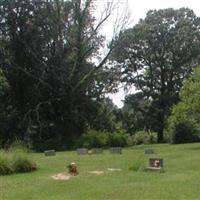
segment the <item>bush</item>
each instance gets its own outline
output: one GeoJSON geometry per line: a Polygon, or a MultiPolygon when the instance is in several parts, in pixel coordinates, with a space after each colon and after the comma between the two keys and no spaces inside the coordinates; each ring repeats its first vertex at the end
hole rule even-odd
{"type": "Polygon", "coordinates": [[[188,119],[178,119],[171,117],[169,119],[167,128],[165,129],[164,136],[165,140],[170,143],[181,144],[179,143],[184,143],[199,142],[200,140],[200,132],[196,123],[192,118],[188,119]]]}
{"type": "Polygon", "coordinates": [[[29,172],[34,171],[37,169],[36,164],[34,162],[23,156],[20,156],[18,157],[14,160],[13,167],[14,172],[19,173],[29,172]]]}
{"type": "Polygon", "coordinates": [[[6,153],[1,152],[0,155],[0,175],[5,175],[12,174],[13,172],[12,166],[10,161],[9,158],[4,154],[6,153]]]}
{"type": "Polygon", "coordinates": [[[165,134],[165,139],[170,142],[173,143],[182,143],[195,142],[200,141],[200,95],[199,91],[200,85],[200,67],[197,67],[193,72],[190,77],[185,81],[183,86],[179,94],[180,100],[180,102],[176,105],[174,105],[172,109],[171,114],[167,120],[167,125],[164,132],[165,134]]]}
{"type": "Polygon", "coordinates": [[[136,145],[141,144],[152,144],[157,142],[157,135],[159,135],[155,132],[147,131],[140,131],[136,132],[132,137],[133,139],[133,143],[136,145]]]}
{"type": "Polygon", "coordinates": [[[194,112],[191,113],[191,105],[185,104],[184,102],[180,102],[172,108],[172,112],[170,117],[167,119],[167,123],[166,127],[164,131],[164,137],[167,142],[174,143],[185,143],[196,142],[200,141],[200,125],[198,122],[199,119],[195,118],[193,114],[194,112]]]}
{"type": "Polygon", "coordinates": [[[26,150],[20,146],[16,147],[14,144],[11,149],[10,148],[7,152],[3,151],[0,151],[0,175],[6,175],[14,173],[30,172],[36,170],[37,168],[36,163],[27,158],[27,150],[26,150]]]}
{"type": "Polygon", "coordinates": [[[132,139],[132,138],[128,133],[127,135],[124,131],[120,131],[113,133],[109,133],[98,131],[92,129],[88,131],[87,134],[83,135],[80,141],[79,142],[79,147],[82,146],[86,148],[103,147],[121,147],[130,146],[133,144],[132,139]]]}
{"type": "Polygon", "coordinates": [[[103,132],[97,131],[92,129],[88,131],[87,134],[83,135],[82,140],[81,142],[83,147],[88,148],[99,147],[103,147],[107,146],[108,138],[108,134],[103,132]]]}
{"type": "Polygon", "coordinates": [[[108,143],[111,147],[123,147],[128,145],[129,143],[129,146],[132,142],[130,141],[130,137],[129,135],[122,132],[118,132],[114,133],[111,133],[109,134],[108,143]]]}

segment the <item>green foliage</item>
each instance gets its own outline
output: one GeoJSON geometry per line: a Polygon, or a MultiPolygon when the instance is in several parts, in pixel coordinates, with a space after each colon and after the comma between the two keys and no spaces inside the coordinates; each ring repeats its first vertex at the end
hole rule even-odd
{"type": "Polygon", "coordinates": [[[0,67],[0,99],[2,99],[2,97],[8,93],[9,88],[9,84],[7,79],[4,73],[3,72],[3,71],[0,67]]]}
{"type": "Polygon", "coordinates": [[[184,80],[191,74],[193,68],[199,64],[200,46],[200,35],[199,24],[200,18],[195,15],[193,11],[187,8],[174,9],[168,8],[169,9],[153,10],[149,11],[145,19],[141,19],[134,27],[122,32],[116,42],[118,45],[113,54],[113,60],[117,61],[117,66],[122,67],[123,75],[124,75],[122,80],[129,85],[133,85],[138,90],[143,93],[143,95],[150,103],[147,110],[149,118],[148,120],[144,120],[146,116],[144,111],[141,113],[145,115],[141,117],[138,115],[138,109],[134,109],[137,113],[135,113],[136,119],[136,125],[143,120],[146,129],[150,129],[158,132],[158,139],[161,143],[163,139],[163,131],[166,119],[169,114],[170,107],[179,100],[178,97],[178,93],[183,84],[184,80]]]}
{"type": "Polygon", "coordinates": [[[133,143],[136,145],[141,144],[152,144],[157,142],[157,135],[159,135],[155,132],[147,131],[140,131],[136,132],[132,137],[133,139],[133,143]]]}
{"type": "Polygon", "coordinates": [[[18,140],[16,140],[10,145],[9,150],[10,153],[19,154],[24,154],[28,153],[29,150],[27,145],[24,141],[18,140]]]}
{"type": "Polygon", "coordinates": [[[150,116],[149,109],[151,102],[148,98],[144,97],[144,94],[140,92],[134,94],[128,95],[125,97],[124,106],[122,109],[122,114],[123,116],[121,120],[122,120],[122,125],[125,130],[129,133],[133,134],[135,131],[143,129],[148,127],[152,124],[152,120],[150,116]]]}
{"type": "MultiPolygon", "coordinates": [[[[65,146],[69,146],[72,136],[78,137],[86,131],[88,127],[92,127],[94,116],[98,116],[100,128],[113,130],[113,126],[109,111],[104,114],[102,110],[106,110],[108,108],[98,110],[97,104],[107,91],[112,92],[117,86],[115,83],[117,79],[106,65],[107,58],[111,51],[102,60],[98,59],[100,54],[99,50],[102,46],[104,38],[99,33],[99,29],[104,22],[110,16],[110,12],[105,12],[105,16],[98,23],[92,14],[94,9],[93,5],[93,1],[69,0],[70,1],[56,0],[48,1],[44,0],[30,1],[27,0],[23,1],[16,0],[8,1],[2,0],[0,4],[0,37],[5,49],[0,45],[0,132],[0,140],[2,147],[12,143],[17,138],[34,144],[33,148],[38,141],[42,143],[48,142],[48,146],[64,147],[60,141],[66,142],[65,146]],[[2,101],[1,94],[5,94],[7,90],[7,94],[2,101]],[[54,146],[52,140],[59,138],[54,146]],[[92,62],[97,59],[99,62],[92,62]]],[[[98,120],[94,123],[98,126],[98,120]]]]}
{"type": "Polygon", "coordinates": [[[8,156],[5,152],[1,151],[0,152],[0,175],[8,175],[13,173],[13,170],[12,165],[8,156]]]}
{"type": "Polygon", "coordinates": [[[108,134],[100,131],[95,131],[97,130],[90,129],[87,133],[82,136],[82,143],[83,147],[89,148],[98,147],[105,147],[107,145],[108,139],[108,134]]]}
{"type": "Polygon", "coordinates": [[[199,67],[195,69],[193,73],[189,79],[185,81],[184,85],[180,93],[181,102],[174,106],[172,110],[171,116],[168,119],[167,126],[165,130],[165,137],[167,141],[174,143],[183,143],[200,141],[200,94],[199,90],[200,86],[200,67],[199,67]]]}
{"type": "Polygon", "coordinates": [[[87,148],[100,147],[122,147],[129,146],[133,145],[131,136],[123,131],[124,130],[113,132],[113,133],[97,131],[97,130],[90,129],[87,133],[83,135],[79,145],[87,148]]]}
{"type": "Polygon", "coordinates": [[[26,157],[21,155],[19,156],[18,156],[14,159],[13,166],[13,171],[16,173],[21,173],[35,171],[37,168],[36,163],[35,163],[26,157]]]}
{"type": "Polygon", "coordinates": [[[35,171],[37,168],[37,166],[35,162],[34,162],[29,158],[28,157],[27,149],[23,146],[20,145],[19,142],[14,144],[13,143],[12,148],[11,148],[7,151],[0,151],[0,175],[6,175],[16,173],[21,173],[35,171]]]}
{"type": "MultiPolygon", "coordinates": [[[[93,119],[90,120],[90,125],[91,129],[100,130],[98,131],[107,132],[113,132],[116,128],[116,117],[114,113],[114,112],[116,109],[116,108],[113,103],[111,99],[107,98],[105,98],[98,102],[97,101],[96,107],[96,111],[93,116],[92,114],[93,119]]],[[[95,111],[95,108],[94,109],[95,111]]]]}
{"type": "Polygon", "coordinates": [[[123,132],[117,131],[119,132],[110,133],[109,135],[108,142],[109,146],[114,147],[124,147],[130,145],[131,145],[132,141],[131,140],[130,135],[127,134],[123,132]]]}

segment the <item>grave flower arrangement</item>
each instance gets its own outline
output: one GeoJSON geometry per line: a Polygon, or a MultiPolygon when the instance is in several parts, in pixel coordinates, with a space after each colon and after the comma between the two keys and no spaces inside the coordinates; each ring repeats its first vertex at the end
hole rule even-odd
{"type": "Polygon", "coordinates": [[[68,171],[70,174],[75,176],[78,175],[78,172],[76,163],[73,162],[71,163],[67,166],[68,170],[68,171]]]}
{"type": "Polygon", "coordinates": [[[154,163],[154,167],[160,167],[160,160],[155,160],[154,163]]]}

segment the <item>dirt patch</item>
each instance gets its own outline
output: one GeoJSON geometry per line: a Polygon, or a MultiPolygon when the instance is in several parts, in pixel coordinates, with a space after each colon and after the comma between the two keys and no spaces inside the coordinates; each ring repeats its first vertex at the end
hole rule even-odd
{"type": "Polygon", "coordinates": [[[98,175],[104,174],[104,172],[102,171],[90,171],[90,173],[98,175]]]}
{"type": "Polygon", "coordinates": [[[106,169],[109,171],[122,171],[122,169],[110,168],[106,169]]]}
{"type": "Polygon", "coordinates": [[[51,176],[52,179],[57,180],[69,180],[72,176],[66,173],[61,173],[51,176]]]}

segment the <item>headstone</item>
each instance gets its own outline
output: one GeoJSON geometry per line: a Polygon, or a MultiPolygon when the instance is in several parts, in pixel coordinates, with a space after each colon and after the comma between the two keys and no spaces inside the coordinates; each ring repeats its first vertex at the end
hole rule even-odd
{"type": "Polygon", "coordinates": [[[86,155],[88,153],[88,149],[86,148],[78,148],[77,150],[77,154],[80,155],[86,155]]]}
{"type": "Polygon", "coordinates": [[[110,149],[110,153],[115,154],[122,154],[122,148],[120,147],[111,147],[110,149]]]}
{"type": "Polygon", "coordinates": [[[154,154],[155,152],[153,148],[145,148],[144,152],[145,150],[145,154],[154,154]]]}
{"type": "Polygon", "coordinates": [[[164,172],[164,170],[163,159],[159,158],[150,158],[149,161],[149,166],[145,168],[147,171],[155,171],[164,172]]]}
{"type": "Polygon", "coordinates": [[[48,150],[44,151],[45,156],[55,156],[56,154],[55,150],[48,150]]]}
{"type": "Polygon", "coordinates": [[[103,149],[101,148],[93,148],[92,150],[92,154],[102,154],[103,153],[103,149]]]}

